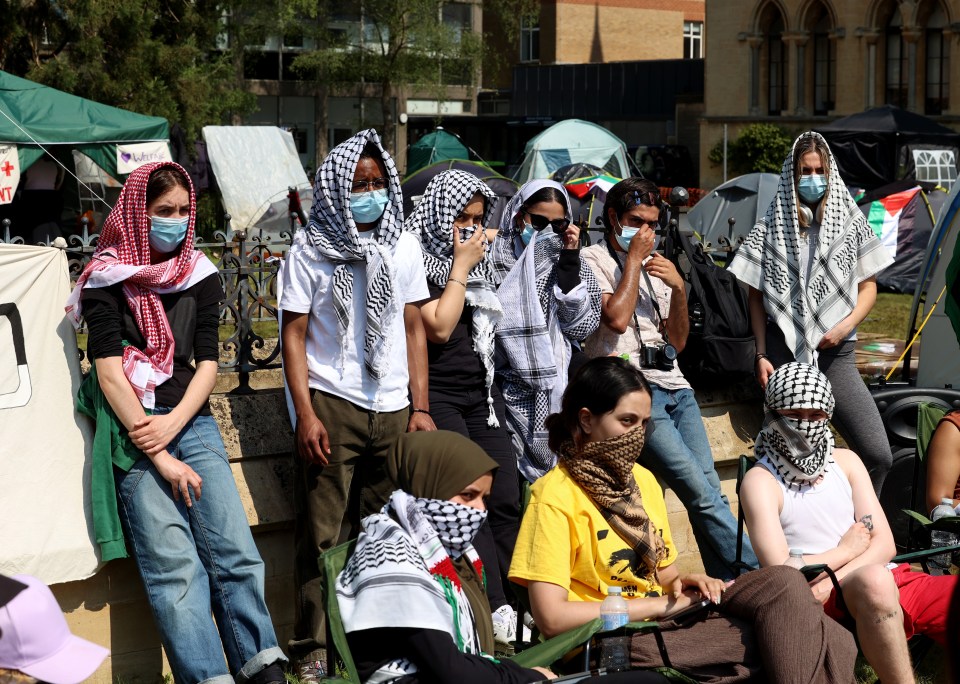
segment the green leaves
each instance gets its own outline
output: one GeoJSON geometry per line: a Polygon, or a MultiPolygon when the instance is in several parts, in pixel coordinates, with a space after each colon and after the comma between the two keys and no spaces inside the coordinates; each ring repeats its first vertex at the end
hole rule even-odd
{"type": "MultiPolygon", "coordinates": [[[[728,142],[728,163],[734,175],[738,175],[756,172],[763,172],[779,174],[785,160],[791,149],[793,140],[781,129],[775,125],[767,123],[757,123],[746,126],[735,140],[728,142]]],[[[722,140],[709,151],[708,159],[715,164],[723,164],[722,140]]]]}

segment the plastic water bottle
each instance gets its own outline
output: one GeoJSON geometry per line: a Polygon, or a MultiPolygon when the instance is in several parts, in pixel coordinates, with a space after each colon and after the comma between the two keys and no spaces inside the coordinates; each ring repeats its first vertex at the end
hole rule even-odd
{"type": "MultiPolygon", "coordinates": [[[[956,533],[939,530],[931,530],[931,547],[938,547],[951,546],[958,544],[958,537],[956,533]]],[[[933,523],[942,518],[957,516],[951,498],[943,498],[940,504],[933,509],[931,516],[933,523]]],[[[951,563],[951,553],[945,553],[929,557],[929,562],[932,567],[945,572],[949,570],[951,563]]]]}
{"type": "Polygon", "coordinates": [[[621,592],[621,588],[617,586],[612,586],[608,588],[608,595],[601,604],[600,611],[603,631],[608,631],[616,629],[628,623],[629,622],[627,602],[622,598],[621,592]]]}
{"type": "MultiPolygon", "coordinates": [[[[611,636],[603,639],[600,666],[610,672],[624,671],[630,669],[630,658],[629,654],[630,636],[611,636]]],[[[601,604],[600,610],[603,630],[608,631],[618,629],[629,622],[627,602],[621,597],[621,587],[608,587],[608,595],[601,604]]]]}
{"type": "Polygon", "coordinates": [[[803,557],[803,550],[798,548],[789,548],[789,557],[785,564],[798,570],[805,566],[805,563],[803,557]]]}

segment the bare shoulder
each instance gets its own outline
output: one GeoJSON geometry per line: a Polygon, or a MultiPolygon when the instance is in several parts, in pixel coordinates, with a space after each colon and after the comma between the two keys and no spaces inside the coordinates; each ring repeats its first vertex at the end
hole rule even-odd
{"type": "Polygon", "coordinates": [[[765,467],[761,465],[755,465],[748,469],[744,477],[741,487],[741,495],[749,496],[750,492],[761,492],[768,493],[774,491],[780,492],[775,476],[765,467]]]}
{"type": "Polygon", "coordinates": [[[861,471],[866,473],[866,469],[862,461],[858,455],[850,449],[842,448],[835,448],[833,452],[833,458],[840,466],[848,476],[861,471]]]}

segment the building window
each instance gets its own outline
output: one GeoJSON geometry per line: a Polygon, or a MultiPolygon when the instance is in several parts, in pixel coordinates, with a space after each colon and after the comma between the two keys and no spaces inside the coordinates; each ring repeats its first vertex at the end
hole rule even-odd
{"type": "Polygon", "coordinates": [[[782,17],[778,14],[769,26],[767,38],[768,97],[768,114],[773,115],[779,115],[787,109],[787,60],[786,47],[782,39],[783,27],[782,17]]]}
{"type": "Polygon", "coordinates": [[[940,115],[949,108],[949,40],[944,38],[943,30],[947,25],[946,17],[942,7],[938,1],[934,10],[926,23],[924,46],[925,52],[925,99],[924,112],[929,115],[940,115]]]}
{"type": "Polygon", "coordinates": [[[467,4],[457,3],[446,3],[442,6],[441,15],[442,24],[453,32],[456,42],[460,43],[462,39],[462,34],[470,32],[472,23],[471,18],[472,6],[467,4]]]}
{"type": "Polygon", "coordinates": [[[814,113],[818,115],[825,115],[835,108],[836,65],[835,42],[829,37],[829,19],[825,14],[814,28],[813,42],[814,56],[814,113]]]}
{"type": "Polygon", "coordinates": [[[703,57],[703,22],[691,22],[684,22],[683,40],[684,38],[684,59],[699,59],[703,57]]]}
{"type": "Polygon", "coordinates": [[[916,172],[916,180],[933,182],[949,190],[958,177],[954,150],[940,149],[929,149],[927,150],[912,150],[916,172]]]}
{"type": "Polygon", "coordinates": [[[540,45],[540,35],[539,18],[532,18],[524,17],[521,21],[521,34],[520,57],[520,62],[528,62],[539,61],[540,45]]]}
{"type": "Polygon", "coordinates": [[[893,13],[886,32],[886,79],[885,102],[906,109],[908,102],[908,61],[905,46],[901,32],[901,22],[899,9],[893,13]]]}

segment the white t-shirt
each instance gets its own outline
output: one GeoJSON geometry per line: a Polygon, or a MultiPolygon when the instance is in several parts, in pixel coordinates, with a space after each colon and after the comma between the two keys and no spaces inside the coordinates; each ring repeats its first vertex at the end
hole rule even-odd
{"type": "Polygon", "coordinates": [[[282,310],[309,314],[306,342],[309,387],[341,397],[367,410],[384,411],[400,410],[409,404],[408,391],[409,379],[405,331],[402,313],[404,304],[421,301],[429,298],[420,243],[412,234],[404,232],[399,237],[394,248],[393,256],[398,302],[397,313],[383,323],[384,334],[392,340],[387,352],[387,375],[378,383],[368,373],[363,363],[367,278],[363,262],[353,263],[353,308],[351,326],[347,334],[348,346],[343,350],[342,371],[338,368],[341,351],[333,299],[333,275],[337,264],[324,260],[319,262],[306,256],[296,243],[289,250],[283,272],[282,292],[279,304],[282,310]]]}

